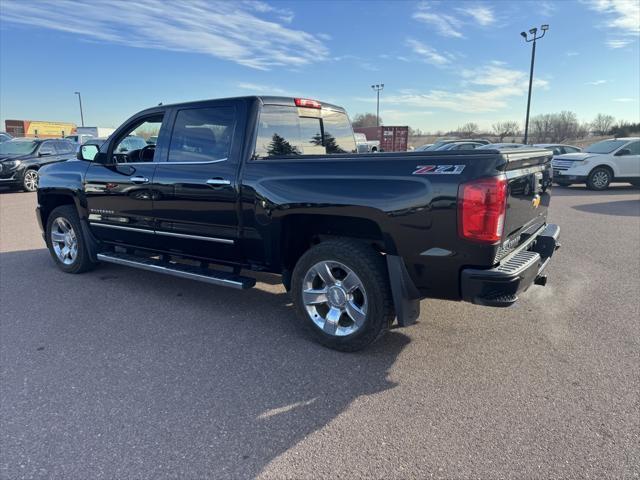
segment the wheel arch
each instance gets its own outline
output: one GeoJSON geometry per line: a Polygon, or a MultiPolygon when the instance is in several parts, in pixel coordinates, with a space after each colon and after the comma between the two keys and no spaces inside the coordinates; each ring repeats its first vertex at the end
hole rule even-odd
{"type": "Polygon", "coordinates": [[[56,191],[52,192],[48,192],[45,194],[38,193],[38,213],[40,216],[42,226],[46,226],[49,217],[52,211],[56,208],[63,205],[72,205],[77,209],[78,205],[75,196],[69,192],[61,192],[56,191]]]}
{"type": "Polygon", "coordinates": [[[618,176],[616,172],[616,169],[612,164],[608,163],[600,163],[595,166],[591,168],[588,175],[592,175],[591,174],[595,169],[600,168],[604,168],[610,171],[612,175],[612,180],[616,177],[618,176]]]}
{"type": "Polygon", "coordinates": [[[386,235],[380,225],[373,219],[358,217],[334,215],[294,213],[283,217],[280,221],[279,247],[276,260],[283,271],[292,271],[295,265],[304,252],[314,245],[328,239],[337,238],[349,238],[370,244],[378,251],[388,253],[395,253],[395,245],[390,237],[386,235]]]}

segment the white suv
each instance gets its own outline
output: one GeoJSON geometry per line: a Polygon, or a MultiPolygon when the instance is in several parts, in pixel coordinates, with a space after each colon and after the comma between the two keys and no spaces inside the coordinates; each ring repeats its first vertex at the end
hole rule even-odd
{"type": "Polygon", "coordinates": [[[573,153],[556,156],[552,161],[554,182],[562,186],[566,186],[576,183],[585,183],[590,190],[606,190],[612,181],[627,182],[640,186],[640,137],[630,137],[606,140],[593,144],[580,153],[573,153]]]}

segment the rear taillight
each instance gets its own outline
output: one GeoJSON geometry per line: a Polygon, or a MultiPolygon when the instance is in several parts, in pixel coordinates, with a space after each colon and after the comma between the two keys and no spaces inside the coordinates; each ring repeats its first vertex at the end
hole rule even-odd
{"type": "Polygon", "coordinates": [[[508,188],[507,181],[504,177],[491,177],[462,184],[459,188],[458,219],[459,225],[459,235],[463,238],[473,241],[490,244],[499,242],[503,232],[508,188]]]}

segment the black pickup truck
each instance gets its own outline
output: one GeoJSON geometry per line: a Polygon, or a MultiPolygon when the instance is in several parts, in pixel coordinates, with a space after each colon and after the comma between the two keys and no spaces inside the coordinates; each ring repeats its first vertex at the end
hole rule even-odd
{"type": "Polygon", "coordinates": [[[37,215],[53,260],[66,273],[80,273],[103,261],[240,289],[255,286],[249,270],[280,274],[302,320],[322,344],[349,352],[367,346],[395,323],[406,327],[418,318],[420,298],[439,298],[499,307],[512,305],[531,284],[545,285],[544,269],[558,246],[559,226],[545,223],[550,197],[552,151],[535,149],[358,154],[350,122],[343,108],[313,100],[275,97],[241,97],[153,107],[134,115],[101,145],[83,145],[77,159],[45,167],[40,172],[37,215]],[[122,148],[131,136],[157,136],[157,142],[138,149],[122,148]]]}

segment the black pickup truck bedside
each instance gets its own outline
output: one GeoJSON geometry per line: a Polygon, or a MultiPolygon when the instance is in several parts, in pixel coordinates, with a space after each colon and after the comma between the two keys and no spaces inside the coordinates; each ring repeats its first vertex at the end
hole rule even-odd
{"type": "Polygon", "coordinates": [[[515,303],[518,299],[518,294],[527,290],[541,275],[552,255],[560,246],[559,240],[560,227],[554,224],[548,224],[542,232],[520,249],[516,251],[502,261],[498,267],[487,269],[477,269],[469,268],[461,271],[461,291],[463,300],[479,305],[499,307],[507,307],[515,303]]]}

